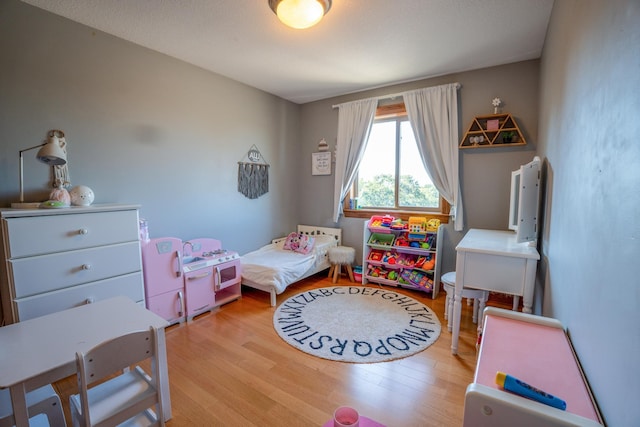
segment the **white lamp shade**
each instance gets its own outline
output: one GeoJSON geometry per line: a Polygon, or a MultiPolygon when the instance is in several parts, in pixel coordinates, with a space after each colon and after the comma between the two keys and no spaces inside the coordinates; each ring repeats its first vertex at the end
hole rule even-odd
{"type": "Polygon", "coordinates": [[[67,156],[65,151],[60,144],[59,140],[56,136],[52,136],[46,144],[41,147],[37,154],[37,158],[42,162],[49,165],[63,165],[67,163],[67,156]]]}

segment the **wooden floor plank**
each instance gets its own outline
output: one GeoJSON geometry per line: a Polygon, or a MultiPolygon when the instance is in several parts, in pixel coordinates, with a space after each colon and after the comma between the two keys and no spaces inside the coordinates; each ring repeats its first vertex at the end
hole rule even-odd
{"type": "MultiPolygon", "coordinates": [[[[170,427],[214,426],[319,426],[331,418],[336,407],[343,405],[354,406],[361,414],[390,426],[448,426],[461,425],[465,390],[473,378],[476,359],[476,325],[471,322],[471,307],[463,304],[458,357],[450,354],[451,336],[444,319],[444,291],[434,301],[429,294],[402,289],[384,288],[409,295],[432,309],[441,321],[442,331],[436,342],[424,351],[404,359],[372,364],[356,364],[331,361],[311,356],[296,349],[282,340],[273,328],[274,308],[269,306],[269,296],[263,292],[243,287],[243,297],[212,312],[201,315],[189,322],[169,327],[166,333],[173,417],[166,425],[170,427]]],[[[324,272],[288,288],[278,299],[279,303],[296,294],[313,288],[334,286],[324,272]]],[[[68,417],[68,395],[76,392],[75,375],[55,384],[68,417]]],[[[489,305],[511,308],[509,300],[490,298],[489,305]]],[[[337,285],[352,284],[343,277],[337,285]]]]}

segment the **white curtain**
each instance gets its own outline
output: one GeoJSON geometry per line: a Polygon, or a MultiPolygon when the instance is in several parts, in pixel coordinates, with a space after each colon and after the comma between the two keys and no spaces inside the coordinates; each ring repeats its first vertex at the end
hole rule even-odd
{"type": "Polygon", "coordinates": [[[458,83],[444,85],[402,93],[410,124],[411,124],[423,163],[433,183],[443,198],[451,204],[451,215],[454,220],[454,227],[455,231],[462,231],[464,224],[463,209],[458,170],[458,118],[457,95],[458,83]]]}
{"type": "Polygon", "coordinates": [[[334,194],[335,209],[334,214],[334,222],[338,222],[339,217],[343,212],[343,202],[355,178],[360,162],[365,150],[377,107],[377,98],[372,98],[338,105],[339,113],[336,154],[336,168],[334,194]]]}

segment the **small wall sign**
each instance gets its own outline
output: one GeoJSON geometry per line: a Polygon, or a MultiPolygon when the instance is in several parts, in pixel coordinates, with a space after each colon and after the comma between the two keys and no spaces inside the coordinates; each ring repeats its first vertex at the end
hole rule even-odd
{"type": "Polygon", "coordinates": [[[312,153],[312,175],[331,175],[331,152],[320,152],[318,153],[312,153]]]}

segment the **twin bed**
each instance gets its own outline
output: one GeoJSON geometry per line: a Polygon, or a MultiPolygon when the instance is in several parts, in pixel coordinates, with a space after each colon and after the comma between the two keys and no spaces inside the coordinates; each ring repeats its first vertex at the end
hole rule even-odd
{"type": "Polygon", "coordinates": [[[283,249],[286,237],[273,240],[272,243],[252,252],[247,253],[241,257],[242,273],[242,285],[270,293],[270,306],[276,306],[276,296],[281,293],[291,284],[317,273],[330,267],[327,252],[330,247],[339,246],[341,242],[341,228],[332,228],[298,225],[297,232],[315,238],[314,248],[307,255],[291,250],[283,249]]]}

